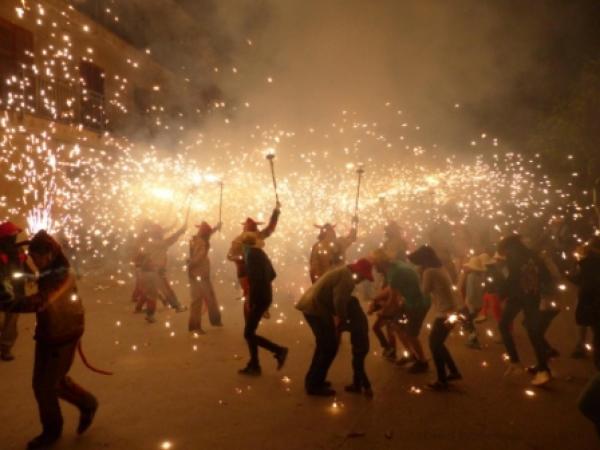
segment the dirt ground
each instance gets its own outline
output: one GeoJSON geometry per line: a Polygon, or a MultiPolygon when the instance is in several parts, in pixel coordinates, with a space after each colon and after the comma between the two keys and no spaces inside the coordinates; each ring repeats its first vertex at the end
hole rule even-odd
{"type": "MultiPolygon", "coordinates": [[[[82,279],[80,286],[87,310],[87,330],[83,342],[88,357],[95,365],[115,372],[110,377],[93,374],[77,358],[72,372],[73,378],[96,394],[101,404],[95,423],[85,436],[75,436],[77,413],[70,405],[63,404],[66,430],[56,449],[173,450],[230,449],[410,449],[512,450],[568,448],[586,450],[600,447],[591,425],[576,411],[577,396],[593,371],[590,360],[576,361],[567,358],[576,339],[571,310],[560,314],[548,336],[563,356],[552,363],[555,378],[547,389],[530,389],[528,375],[504,379],[503,347],[486,334],[487,329],[496,332],[490,320],[479,327],[486,345],[482,351],[466,349],[463,338],[456,331],[448,342],[465,379],[447,393],[430,392],[424,387],[434,374],[411,375],[381,358],[376,341],[371,339],[372,352],[366,363],[376,392],[373,399],[343,393],[343,386],[350,381],[350,351],[347,336],[329,377],[339,394],[336,400],[306,397],[301,384],[313,350],[311,336],[299,313],[293,309],[290,296],[279,294],[272,319],[263,321],[259,332],[290,348],[289,364],[279,373],[270,355],[262,354],[263,377],[248,379],[236,373],[244,365],[247,352],[242,336],[241,306],[235,290],[227,283],[216,285],[223,310],[224,329],[207,328],[207,335],[194,337],[187,332],[187,313],[176,314],[164,309],[159,311],[157,324],[146,324],[142,315],[132,313],[129,283],[123,285],[94,278],[82,279]]],[[[0,365],[0,450],[21,449],[40,429],[31,384],[34,316],[20,317],[20,335],[15,349],[16,361],[0,365]]],[[[530,347],[519,324],[516,334],[525,361],[532,361],[530,347]]],[[[190,302],[184,282],[175,287],[183,303],[190,302]]]]}

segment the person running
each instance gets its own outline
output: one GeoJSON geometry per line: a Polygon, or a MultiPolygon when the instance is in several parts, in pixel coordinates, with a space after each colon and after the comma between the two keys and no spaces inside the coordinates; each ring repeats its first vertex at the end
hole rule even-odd
{"type": "Polygon", "coordinates": [[[313,284],[328,271],[333,268],[344,264],[347,250],[357,240],[357,230],[358,218],[353,217],[351,229],[348,235],[344,237],[338,237],[335,230],[335,225],[327,223],[321,226],[315,225],[320,231],[317,242],[312,246],[310,257],[309,267],[311,281],[313,284]]]}
{"type": "Polygon", "coordinates": [[[263,337],[256,334],[260,321],[271,305],[273,296],[272,289],[272,282],[277,277],[271,262],[266,253],[261,249],[259,233],[246,232],[241,239],[243,247],[245,272],[248,280],[248,287],[247,312],[245,319],[244,337],[248,344],[250,359],[246,367],[238,371],[244,375],[257,376],[262,373],[257,348],[262,347],[272,353],[277,363],[277,370],[281,370],[285,364],[289,350],[285,347],[278,345],[263,337]]]}
{"type": "Polygon", "coordinates": [[[209,320],[212,326],[218,327],[222,326],[221,314],[211,279],[210,261],[209,257],[210,245],[210,239],[213,234],[221,229],[221,223],[218,223],[215,227],[211,227],[208,223],[203,221],[200,225],[197,225],[198,231],[196,235],[190,240],[189,250],[188,273],[191,291],[191,299],[190,316],[188,326],[189,331],[204,334],[201,322],[203,305],[206,305],[208,312],[209,320]]]}
{"type": "MultiPolygon", "coordinates": [[[[27,268],[26,263],[27,258],[25,254],[17,244],[18,235],[23,231],[12,222],[5,222],[0,224],[0,277],[4,289],[11,292],[17,296],[24,296],[25,292],[25,272],[27,268]]],[[[18,323],[18,314],[15,313],[5,312],[0,328],[0,360],[7,362],[14,360],[14,356],[12,351],[18,335],[17,321],[18,323]]]]}
{"type": "Polygon", "coordinates": [[[463,379],[450,353],[445,344],[446,340],[456,321],[456,316],[455,312],[457,303],[456,296],[450,276],[435,252],[431,247],[424,245],[409,255],[408,260],[420,268],[423,295],[430,296],[435,317],[431,330],[429,341],[430,348],[437,372],[437,380],[427,384],[432,390],[446,390],[450,381],[463,379]]]}
{"type": "MultiPolygon", "coordinates": [[[[242,233],[233,240],[229,251],[227,257],[231,261],[236,265],[237,276],[243,293],[244,303],[244,314],[246,315],[248,311],[248,306],[247,301],[249,294],[249,290],[248,279],[245,264],[245,260],[242,240],[246,233],[255,233],[258,240],[256,245],[262,248],[265,240],[272,235],[276,228],[280,214],[281,204],[277,200],[276,206],[271,215],[268,225],[261,230],[257,227],[263,223],[258,222],[251,218],[247,218],[243,224],[242,222],[243,229],[242,233]]],[[[268,317],[268,309],[265,313],[268,317]]]]}
{"type": "Polygon", "coordinates": [[[498,251],[506,260],[508,275],[501,289],[502,294],[507,300],[499,326],[503,341],[509,356],[509,365],[506,374],[524,372],[512,334],[511,327],[516,316],[523,310],[524,316],[524,324],[537,359],[536,373],[532,381],[532,385],[539,386],[547,384],[551,378],[547,362],[548,357],[541,330],[541,321],[540,306],[542,287],[546,279],[550,276],[545,266],[533,251],[526,247],[519,235],[511,235],[501,240],[498,246],[498,251]]]}
{"type": "Polygon", "coordinates": [[[315,338],[316,345],[311,363],[305,378],[305,388],[308,395],[321,396],[334,396],[336,393],[326,379],[328,371],[338,351],[340,330],[342,326],[348,319],[348,305],[351,299],[355,286],[364,280],[373,281],[372,266],[370,261],[363,258],[351,264],[338,267],[327,272],[321,277],[305,292],[296,305],[297,309],[302,312],[315,338]]]}
{"type": "Polygon", "coordinates": [[[400,303],[404,318],[402,326],[397,321],[393,325],[396,329],[399,337],[408,352],[413,363],[408,369],[410,373],[420,373],[428,370],[428,366],[419,337],[422,325],[430,307],[430,299],[424,296],[421,290],[419,277],[414,267],[402,259],[392,260],[385,251],[379,249],[374,252],[373,259],[376,270],[385,277],[386,284],[389,289],[389,295],[394,299],[394,303],[400,303]]]}
{"type": "Polygon", "coordinates": [[[579,403],[579,409],[595,426],[600,438],[600,275],[600,237],[595,237],[583,251],[583,256],[579,263],[579,272],[572,280],[579,286],[578,301],[575,315],[577,325],[591,327],[593,338],[593,358],[597,372],[590,380],[580,396],[579,403]]]}
{"type": "Polygon", "coordinates": [[[346,392],[355,393],[364,393],[365,396],[372,397],[373,393],[370,381],[366,373],[365,366],[365,360],[369,350],[369,327],[367,318],[357,298],[352,296],[347,306],[348,318],[347,323],[341,327],[342,331],[349,331],[350,335],[352,355],[353,382],[344,388],[346,392]]]}
{"type": "Polygon", "coordinates": [[[27,313],[36,313],[36,322],[35,337],[36,343],[33,376],[33,388],[43,429],[42,433],[31,441],[27,448],[31,450],[45,448],[58,440],[62,434],[63,422],[59,403],[61,399],[76,406],[81,411],[77,433],[82,434],[90,427],[98,407],[98,401],[94,396],[75,383],[68,375],[80,340],[84,331],[84,310],[76,287],[75,276],[59,244],[44,231],[39,231],[29,243],[29,254],[40,273],[37,294],[25,297],[13,297],[2,303],[1,308],[12,312],[27,313]]]}

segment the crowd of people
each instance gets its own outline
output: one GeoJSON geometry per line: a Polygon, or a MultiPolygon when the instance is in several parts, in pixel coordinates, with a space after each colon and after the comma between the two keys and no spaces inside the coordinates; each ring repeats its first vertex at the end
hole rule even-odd
{"type": "MultiPolygon", "coordinates": [[[[309,287],[295,304],[314,337],[314,352],[303,383],[308,396],[335,396],[336,391],[326,375],[338,352],[342,332],[349,332],[352,351],[352,380],[344,391],[372,397],[374,392],[364,364],[370,350],[370,327],[380,344],[382,356],[416,374],[430,371],[430,363],[422,342],[425,317],[431,317],[428,346],[436,378],[427,385],[434,391],[445,391],[463,376],[445,341],[458,326],[466,335],[465,346],[480,350],[479,323],[494,319],[507,355],[507,376],[530,371],[533,386],[543,386],[552,381],[551,360],[559,355],[546,338],[547,329],[560,310],[560,292],[566,282],[578,286],[577,323],[585,340],[585,330],[592,329],[596,374],[582,394],[580,409],[600,429],[600,237],[591,235],[570,251],[578,256],[578,268],[564,268],[564,248],[557,247],[557,239],[540,238],[532,242],[517,234],[509,234],[496,243],[488,242],[480,252],[470,251],[460,255],[451,252],[449,242],[440,238],[439,230],[433,230],[427,243],[411,249],[401,227],[393,220],[385,226],[383,243],[352,262],[346,261],[346,252],[358,240],[358,218],[354,216],[348,236],[338,237],[335,224],[318,225],[319,235],[309,255],[309,287]],[[535,365],[524,368],[513,336],[516,316],[523,312],[523,325],[535,355],[535,365]],[[368,282],[368,306],[359,300],[358,286],[368,282]]],[[[0,309],[5,312],[0,333],[0,356],[5,362],[14,359],[11,350],[17,335],[18,313],[37,313],[36,344],[33,384],[44,432],[29,444],[30,449],[42,448],[56,441],[63,430],[58,398],[74,404],[81,412],[78,432],[82,433],[91,425],[99,402],[67,376],[84,330],[84,311],[77,293],[76,276],[58,240],[42,230],[26,242],[17,242],[22,230],[11,222],[0,223],[0,265],[2,282],[0,309]],[[27,283],[37,285],[33,290],[24,288],[27,283]]],[[[264,243],[276,231],[281,209],[278,201],[266,227],[250,217],[243,222],[240,234],[233,239],[227,257],[234,264],[243,296],[244,336],[250,357],[239,373],[244,376],[261,376],[260,347],[273,354],[276,369],[284,368],[290,349],[256,333],[262,320],[269,317],[276,271],[264,243]]],[[[146,222],[134,246],[135,285],[132,297],[136,312],[145,313],[146,321],[154,323],[158,301],[178,312],[186,311],[171,286],[167,272],[168,249],[187,231],[187,215],[184,224],[172,234],[155,223],[146,222]]],[[[210,326],[223,327],[219,303],[211,280],[210,239],[222,226],[202,222],[190,241],[187,267],[190,289],[189,332],[204,334],[202,318],[207,310],[210,326]]],[[[579,339],[572,356],[581,357],[587,352],[585,341],[579,339]]]]}

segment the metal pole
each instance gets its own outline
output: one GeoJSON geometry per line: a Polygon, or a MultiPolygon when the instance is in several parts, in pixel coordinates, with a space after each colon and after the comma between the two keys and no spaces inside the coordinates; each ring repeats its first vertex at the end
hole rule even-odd
{"type": "Polygon", "coordinates": [[[223,197],[223,189],[224,185],[223,181],[220,181],[220,191],[219,210],[219,223],[223,222],[222,221],[222,215],[223,197]]]}
{"type": "Polygon", "coordinates": [[[275,174],[274,165],[274,161],[275,155],[272,153],[270,153],[265,157],[269,160],[272,178],[274,190],[275,192],[276,201],[279,202],[279,199],[277,189],[277,184],[275,174]]]}
{"type": "Polygon", "coordinates": [[[359,200],[360,196],[360,190],[361,186],[362,176],[364,173],[364,169],[361,167],[359,167],[356,172],[358,176],[358,182],[357,187],[355,204],[354,217],[358,217],[359,200]]]}

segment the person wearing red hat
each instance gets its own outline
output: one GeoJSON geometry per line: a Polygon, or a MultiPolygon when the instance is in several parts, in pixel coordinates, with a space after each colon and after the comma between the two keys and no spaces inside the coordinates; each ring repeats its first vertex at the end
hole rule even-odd
{"type": "MultiPolygon", "coordinates": [[[[263,223],[257,222],[253,218],[248,218],[242,224],[243,228],[243,232],[232,241],[230,249],[227,256],[230,261],[234,262],[236,266],[238,279],[243,292],[244,299],[247,300],[249,295],[249,287],[243,249],[242,237],[247,233],[255,233],[258,240],[258,245],[264,245],[264,240],[273,234],[277,226],[278,220],[280,213],[281,204],[277,201],[275,209],[273,211],[267,226],[261,230],[257,227],[263,223]]],[[[244,314],[247,315],[248,311],[248,307],[246,301],[244,303],[244,314]]]]}
{"type": "Polygon", "coordinates": [[[348,235],[343,237],[338,237],[336,234],[335,225],[328,223],[324,225],[315,225],[320,231],[316,242],[313,246],[310,254],[309,273],[311,280],[313,284],[324,274],[329,270],[344,263],[346,251],[357,240],[357,226],[358,220],[355,216],[352,221],[352,226],[348,235]]]}
{"type": "Polygon", "coordinates": [[[353,292],[356,285],[365,280],[373,281],[372,264],[369,260],[363,258],[351,264],[338,267],[327,272],[322,276],[309,288],[296,305],[296,308],[302,312],[315,338],[316,344],[312,361],[305,378],[305,387],[307,394],[318,396],[334,396],[335,392],[326,380],[328,371],[337,353],[340,333],[347,323],[348,319],[348,306],[351,301],[353,292]]]}
{"type": "MultiPolygon", "coordinates": [[[[11,222],[5,222],[0,224],[0,277],[2,281],[2,289],[10,292],[15,295],[23,296],[25,292],[25,279],[23,276],[25,271],[26,255],[17,244],[17,237],[23,230],[11,222]]],[[[4,314],[4,319],[0,326],[0,359],[4,361],[11,361],[15,358],[12,353],[12,349],[18,335],[17,323],[18,319],[18,314],[8,312],[4,314]]]]}
{"type": "Polygon", "coordinates": [[[210,268],[210,260],[208,255],[210,250],[210,239],[213,234],[221,229],[221,223],[218,223],[215,227],[211,227],[207,222],[203,221],[200,225],[197,225],[198,233],[191,238],[189,246],[188,275],[191,289],[191,297],[190,316],[188,325],[189,331],[204,334],[204,331],[201,324],[203,305],[206,305],[210,323],[214,326],[222,326],[220,309],[215,294],[211,279],[210,268]]]}

